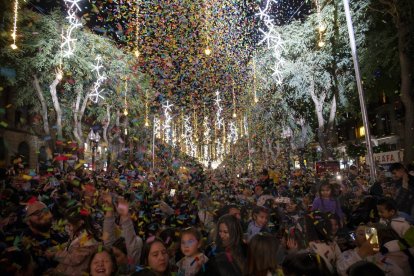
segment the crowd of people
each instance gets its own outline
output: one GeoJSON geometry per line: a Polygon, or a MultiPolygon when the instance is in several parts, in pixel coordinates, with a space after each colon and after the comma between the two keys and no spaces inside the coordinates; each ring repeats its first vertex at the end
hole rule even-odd
{"type": "Polygon", "coordinates": [[[387,172],[379,167],[376,182],[372,183],[355,165],[340,175],[314,175],[311,171],[290,173],[274,168],[263,169],[257,176],[247,173],[231,174],[225,171],[204,169],[194,162],[184,161],[179,164],[153,169],[133,162],[97,171],[67,167],[63,170],[57,166],[35,172],[17,164],[5,172],[0,193],[0,275],[231,275],[267,276],[274,275],[414,275],[414,229],[412,225],[414,214],[414,175],[401,164],[393,164],[390,168],[391,177],[387,177],[387,172]]]}

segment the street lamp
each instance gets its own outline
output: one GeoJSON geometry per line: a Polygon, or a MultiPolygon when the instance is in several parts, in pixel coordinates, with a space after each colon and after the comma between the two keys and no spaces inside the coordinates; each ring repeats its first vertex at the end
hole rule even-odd
{"type": "Polygon", "coordinates": [[[91,144],[92,152],[92,170],[95,170],[95,156],[96,150],[98,146],[100,139],[101,138],[98,132],[96,133],[95,133],[92,128],[89,134],[88,133],[88,138],[91,144]]]}

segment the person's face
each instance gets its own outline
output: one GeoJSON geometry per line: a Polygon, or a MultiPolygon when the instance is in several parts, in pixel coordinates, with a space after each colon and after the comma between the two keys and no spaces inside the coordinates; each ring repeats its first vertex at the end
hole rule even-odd
{"type": "Polygon", "coordinates": [[[355,242],[358,248],[359,247],[366,241],[365,229],[365,226],[358,226],[358,227],[355,232],[355,242]]]}
{"type": "Polygon", "coordinates": [[[286,212],[291,213],[291,212],[295,212],[297,207],[297,203],[296,205],[294,202],[290,201],[290,202],[286,204],[286,212]]]}
{"type": "Polygon", "coordinates": [[[33,228],[38,231],[42,233],[48,232],[51,229],[53,217],[50,211],[46,208],[44,209],[38,210],[36,211],[28,217],[28,224],[33,228]]]}
{"type": "Polygon", "coordinates": [[[125,254],[119,249],[115,247],[112,247],[112,250],[114,254],[116,261],[118,265],[123,265],[128,264],[128,259],[126,254],[125,254]]]}
{"type": "Polygon", "coordinates": [[[223,223],[222,222],[219,226],[219,236],[222,241],[223,245],[223,246],[227,246],[229,244],[230,238],[230,237],[227,225],[223,223]]]}
{"type": "Polygon", "coordinates": [[[198,254],[200,244],[199,242],[194,235],[190,234],[184,234],[181,239],[181,249],[182,253],[186,256],[194,256],[197,254],[198,254]]]}
{"type": "Polygon", "coordinates": [[[263,188],[260,186],[256,186],[255,189],[255,194],[257,195],[261,195],[263,191],[263,188]]]}
{"type": "Polygon", "coordinates": [[[394,180],[399,180],[403,178],[404,174],[404,170],[400,169],[396,170],[394,170],[392,171],[392,175],[394,180]]]}
{"type": "Polygon", "coordinates": [[[268,221],[268,214],[264,212],[260,212],[256,215],[255,219],[255,223],[260,227],[265,227],[267,225],[268,221]]]}
{"type": "Polygon", "coordinates": [[[75,223],[70,223],[68,222],[66,226],[66,230],[71,237],[75,234],[76,234],[83,224],[84,222],[81,220],[75,223]]]}
{"type": "Polygon", "coordinates": [[[154,242],[151,246],[148,258],[148,264],[151,269],[152,270],[157,273],[163,273],[166,271],[168,264],[169,259],[167,250],[163,244],[159,242],[154,242]]]}
{"type": "Polygon", "coordinates": [[[382,218],[388,220],[386,219],[390,219],[395,216],[395,211],[393,210],[388,210],[382,205],[377,205],[378,215],[382,218]]]}
{"type": "Polygon", "coordinates": [[[356,180],[357,184],[362,185],[364,185],[365,184],[363,178],[361,177],[357,177],[356,180]]]}
{"type": "Polygon", "coordinates": [[[331,188],[328,186],[323,186],[321,189],[321,197],[324,198],[330,198],[331,194],[331,188]]]}
{"type": "Polygon", "coordinates": [[[338,223],[336,219],[330,219],[331,225],[331,231],[333,236],[335,236],[337,233],[339,229],[339,227],[338,223]]]}
{"type": "Polygon", "coordinates": [[[241,220],[241,214],[239,209],[235,208],[230,208],[229,212],[227,213],[235,217],[239,220],[241,220]]]}
{"type": "Polygon", "coordinates": [[[90,272],[91,276],[108,276],[112,274],[113,270],[113,265],[112,260],[110,256],[106,251],[104,251],[97,253],[93,258],[91,264],[90,272]]]}

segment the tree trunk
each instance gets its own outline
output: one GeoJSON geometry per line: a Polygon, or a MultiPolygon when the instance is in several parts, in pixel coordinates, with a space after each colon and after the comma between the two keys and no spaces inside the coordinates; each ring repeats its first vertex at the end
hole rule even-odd
{"type": "Polygon", "coordinates": [[[108,136],[107,131],[110,124],[110,109],[111,107],[112,106],[108,105],[106,107],[106,122],[104,123],[103,130],[103,138],[106,144],[107,144],[108,150],[109,152],[110,146],[110,145],[108,141],[108,136]]]}
{"type": "Polygon", "coordinates": [[[43,128],[46,136],[50,136],[50,129],[48,119],[48,112],[47,105],[43,92],[40,87],[39,81],[36,75],[34,75],[33,78],[33,82],[35,89],[37,93],[38,98],[41,104],[41,113],[43,121],[43,128]]]}
{"type": "Polygon", "coordinates": [[[328,121],[325,133],[326,140],[327,146],[328,157],[332,157],[333,153],[332,142],[332,138],[334,137],[333,133],[334,129],[334,124],[336,115],[337,105],[336,100],[336,96],[334,95],[332,100],[330,108],[330,112],[328,121]]]}
{"type": "Polygon", "coordinates": [[[401,18],[398,18],[397,26],[398,32],[398,42],[399,56],[401,71],[401,100],[404,106],[405,110],[404,137],[404,164],[407,165],[414,161],[414,148],[413,144],[414,130],[414,102],[412,94],[413,62],[408,53],[408,44],[410,32],[409,31],[410,29],[408,23],[401,22],[401,18]]]}
{"type": "Polygon", "coordinates": [[[326,96],[326,92],[324,92],[319,98],[316,94],[314,90],[314,84],[312,84],[310,88],[310,91],[311,97],[315,106],[315,111],[317,116],[318,126],[318,141],[321,148],[322,149],[323,159],[328,159],[329,157],[325,134],[325,121],[323,117],[323,106],[326,96]]]}
{"type": "Polygon", "coordinates": [[[50,86],[50,93],[52,97],[52,100],[54,108],[56,112],[56,122],[57,136],[57,140],[61,140],[63,139],[62,126],[62,112],[57,94],[56,88],[60,81],[58,78],[55,78],[51,85],[50,86]]]}
{"type": "Polygon", "coordinates": [[[79,136],[83,141],[82,121],[89,99],[91,89],[88,89],[86,94],[83,99],[82,105],[78,114],[78,118],[77,131],[79,136]]]}
{"type": "Polygon", "coordinates": [[[326,96],[326,91],[318,98],[313,90],[311,92],[311,96],[315,106],[315,111],[317,116],[318,124],[318,141],[322,150],[324,160],[328,160],[328,159],[332,158],[333,152],[330,141],[332,135],[331,134],[333,131],[334,122],[336,114],[337,105],[336,104],[336,98],[334,95],[331,103],[329,117],[325,128],[325,121],[323,115],[323,107],[326,96]]]}
{"type": "Polygon", "coordinates": [[[77,88],[77,95],[74,109],[73,114],[74,122],[73,133],[76,140],[80,148],[81,147],[83,146],[83,140],[79,133],[78,128],[79,130],[79,119],[80,105],[82,94],[82,89],[77,88]]]}

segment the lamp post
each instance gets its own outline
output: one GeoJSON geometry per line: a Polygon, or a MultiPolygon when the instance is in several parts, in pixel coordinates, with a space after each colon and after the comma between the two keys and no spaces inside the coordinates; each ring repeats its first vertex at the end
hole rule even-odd
{"type": "Polygon", "coordinates": [[[94,172],[95,168],[95,156],[96,150],[98,146],[100,139],[101,138],[98,132],[96,133],[95,133],[92,128],[89,134],[88,133],[88,138],[91,144],[92,152],[92,169],[94,172]]]}
{"type": "Polygon", "coordinates": [[[355,39],[354,31],[350,11],[349,4],[349,0],[343,0],[349,36],[350,42],[351,51],[353,59],[354,65],[355,74],[357,85],[362,116],[364,128],[365,128],[365,135],[367,150],[367,157],[370,167],[370,176],[372,181],[375,181],[376,176],[375,167],[373,156],[373,152],[372,148],[370,132],[368,121],[368,117],[367,112],[365,100],[360,73],[356,46],[355,39]]]}

